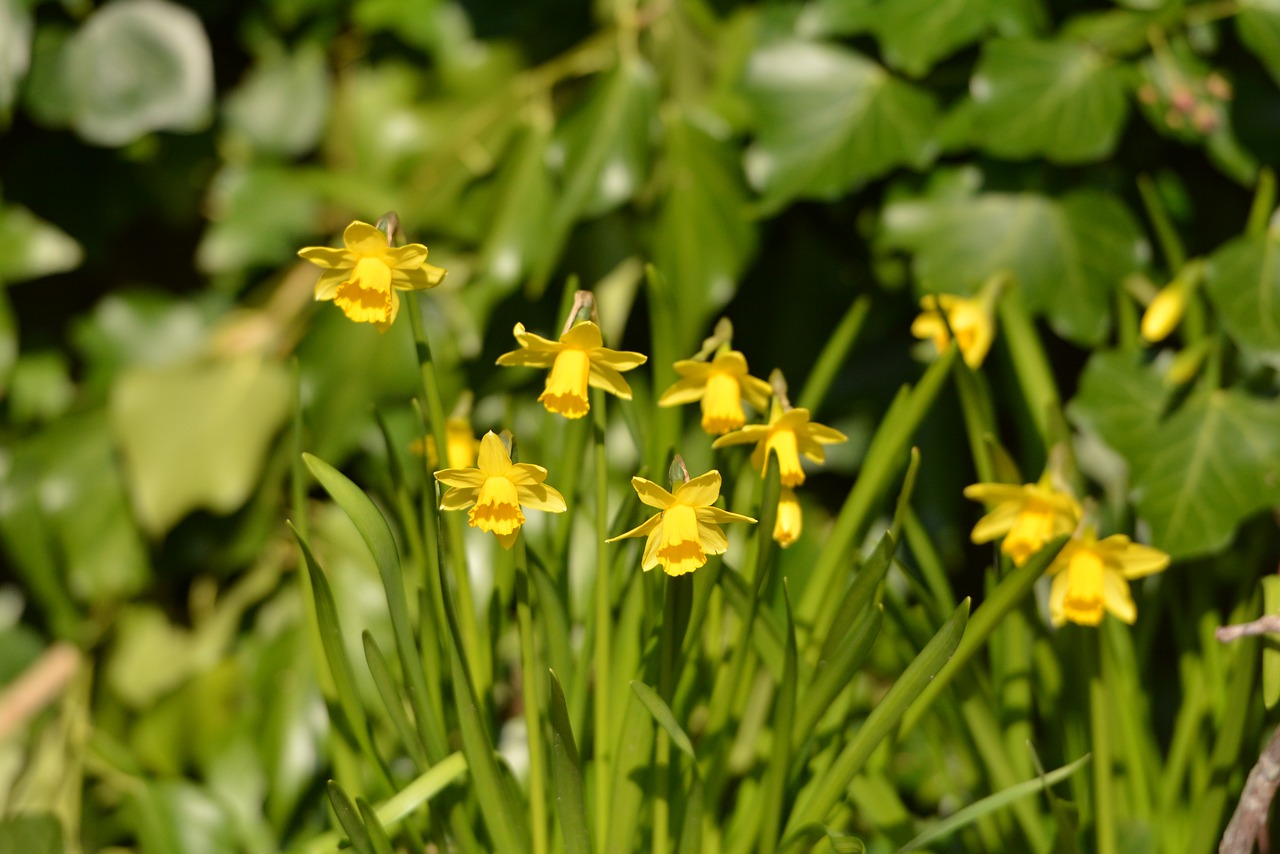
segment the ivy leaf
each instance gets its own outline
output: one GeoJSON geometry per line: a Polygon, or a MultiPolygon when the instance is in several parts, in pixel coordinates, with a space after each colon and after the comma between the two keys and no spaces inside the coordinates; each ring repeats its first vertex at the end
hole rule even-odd
{"type": "Polygon", "coordinates": [[[892,76],[884,68],[861,55],[840,47],[793,40],[762,47],[748,61],[744,89],[756,112],[757,137],[746,153],[746,171],[751,184],[763,194],[762,207],[771,213],[797,197],[832,199],[899,166],[924,168],[937,150],[933,135],[937,109],[932,95],[892,76]]]}
{"type": "Polygon", "coordinates": [[[13,283],[67,271],[78,267],[83,257],[83,251],[77,242],[59,229],[37,217],[24,207],[0,205],[0,282],[13,283]]]}
{"type": "Polygon", "coordinates": [[[1241,0],[1236,18],[1236,28],[1242,42],[1263,64],[1275,82],[1280,83],[1280,0],[1241,0]]]}
{"type": "Polygon", "coordinates": [[[243,504],[256,484],[270,441],[288,415],[291,399],[289,373],[282,366],[251,356],[210,364],[191,364],[159,370],[138,369],[122,375],[111,398],[111,426],[121,450],[138,520],[153,535],[163,534],[188,512],[199,507],[226,514],[243,504]]]}
{"type": "Polygon", "coordinates": [[[72,124],[84,138],[99,145],[116,146],[127,144],[147,133],[160,130],[192,131],[208,123],[213,96],[213,68],[210,44],[198,17],[190,10],[165,0],[116,0],[96,10],[67,46],[67,80],[74,97],[72,124]]]}
{"type": "Polygon", "coordinates": [[[317,44],[305,44],[293,54],[269,56],[259,60],[241,85],[227,97],[225,111],[228,128],[245,139],[258,151],[287,156],[304,154],[316,146],[323,131],[329,108],[331,89],[326,54],[317,44]]]}
{"type": "Polygon", "coordinates": [[[1265,233],[1257,235],[1241,237],[1229,242],[1212,255],[1207,268],[1205,281],[1207,292],[1228,333],[1240,344],[1266,350],[1280,350],[1280,262],[1280,235],[1265,233]]]}
{"type": "Polygon", "coordinates": [[[990,27],[995,11],[992,0],[895,0],[880,3],[876,8],[872,27],[880,43],[887,63],[913,77],[921,77],[937,62],[980,37],[990,27]]]}
{"type": "Polygon", "coordinates": [[[684,338],[696,337],[710,315],[722,308],[735,293],[737,281],[756,246],[756,229],[746,216],[747,199],[733,147],[712,135],[684,117],[678,117],[667,128],[667,165],[670,183],[658,217],[654,236],[653,255],[656,265],[672,285],[684,338]]]}
{"type": "Polygon", "coordinates": [[[1018,160],[1042,157],[1061,164],[1094,162],[1113,152],[1128,112],[1124,80],[1119,66],[1086,45],[1067,41],[994,40],[986,43],[969,88],[977,105],[976,142],[985,150],[997,156],[1018,160]]]}
{"type": "Polygon", "coordinates": [[[1081,428],[1095,433],[1109,446],[1128,461],[1142,454],[1158,425],[1168,397],[1168,391],[1158,374],[1142,365],[1142,355],[1137,351],[1099,351],[1090,358],[1081,375],[1077,394],[1068,407],[1068,416],[1081,428]]]}
{"type": "Polygon", "coordinates": [[[1178,558],[1214,552],[1228,545],[1236,527],[1254,512],[1280,504],[1280,403],[1255,399],[1235,390],[1216,390],[1192,400],[1149,435],[1134,458],[1134,500],[1140,515],[1151,527],[1153,544],[1178,558]]]}
{"type": "Polygon", "coordinates": [[[1109,327],[1110,295],[1117,282],[1138,267],[1148,250],[1131,215],[1120,201],[1104,193],[1085,189],[1056,199],[1033,193],[997,193],[891,203],[885,210],[883,238],[888,246],[913,251],[915,276],[928,291],[971,293],[991,275],[1004,271],[1012,274],[1030,309],[1046,317],[1057,333],[1080,344],[1098,344],[1109,327]]]}

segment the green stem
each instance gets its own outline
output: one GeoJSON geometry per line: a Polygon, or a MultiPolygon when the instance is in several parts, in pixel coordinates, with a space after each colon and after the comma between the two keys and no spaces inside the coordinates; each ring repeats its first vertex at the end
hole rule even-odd
{"type": "Polygon", "coordinates": [[[543,671],[538,665],[530,601],[531,588],[524,537],[518,537],[515,549],[516,594],[518,629],[520,638],[523,698],[529,756],[529,789],[533,854],[548,854],[547,776],[544,744],[537,685],[543,671]]]}
{"type": "Polygon", "coordinates": [[[1016,288],[1009,288],[999,300],[999,314],[1003,338],[1007,345],[1024,400],[1045,448],[1052,446],[1051,412],[1060,409],[1061,401],[1051,367],[1040,338],[1027,312],[1021,295],[1016,288]]]}
{"type": "Polygon", "coordinates": [[[1116,854],[1116,824],[1112,767],[1111,736],[1099,642],[1095,629],[1085,628],[1076,631],[1084,634],[1085,640],[1081,648],[1087,659],[1084,663],[1088,681],[1089,714],[1091,722],[1094,788],[1093,795],[1097,854],[1116,854]]]}
{"type": "Polygon", "coordinates": [[[594,701],[596,817],[595,827],[597,850],[605,850],[610,821],[613,750],[614,745],[610,703],[611,687],[607,679],[611,669],[612,623],[611,581],[608,574],[609,556],[605,541],[608,537],[607,478],[607,462],[605,446],[606,414],[604,392],[593,390],[593,406],[596,531],[596,575],[594,583],[595,635],[593,648],[595,684],[594,701]]]}
{"type": "Polygon", "coordinates": [[[979,384],[979,378],[961,359],[954,362],[954,375],[972,455],[979,483],[991,483],[996,479],[990,450],[985,437],[993,431],[989,404],[979,384]]]}
{"type": "MultiPolygon", "coordinates": [[[[670,737],[665,728],[659,726],[656,737],[654,772],[655,778],[654,820],[652,843],[652,854],[666,854],[670,849],[670,836],[669,823],[673,773],[670,737]]],[[[659,674],[658,691],[664,702],[671,706],[674,692],[676,639],[677,625],[677,585],[688,579],[673,579],[663,577],[663,616],[659,631],[659,674]]]]}
{"type": "Polygon", "coordinates": [[[1146,173],[1137,177],[1138,189],[1149,218],[1154,229],[1171,276],[1175,275],[1184,265],[1186,257],[1182,243],[1169,217],[1153,180],[1146,173]]]}
{"type": "Polygon", "coordinates": [[[854,302],[831,335],[810,372],[796,406],[814,411],[823,401],[833,381],[838,374],[859,334],[870,309],[871,300],[864,294],[854,302]]]}

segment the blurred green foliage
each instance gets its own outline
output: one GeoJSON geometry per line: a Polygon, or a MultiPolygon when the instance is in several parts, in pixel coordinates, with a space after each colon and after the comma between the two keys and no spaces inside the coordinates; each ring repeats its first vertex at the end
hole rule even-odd
{"type": "MultiPolygon", "coordinates": [[[[397,483],[390,467],[420,430],[412,402],[419,380],[408,322],[381,336],[310,300],[316,273],[294,257],[300,246],[331,243],[347,222],[392,211],[449,274],[423,314],[446,404],[473,390],[477,423],[499,425],[526,378],[491,368],[516,319],[545,334],[558,330],[566,277],[596,286],[607,339],[650,352],[654,379],[636,379],[636,408],[648,406],[723,313],[755,366],[783,368],[797,390],[854,299],[870,294],[873,307],[854,354],[814,407],[852,437],[805,496],[808,529],[827,532],[897,387],[919,375],[907,329],[921,294],[973,294],[994,275],[1011,275],[1013,295],[985,375],[995,451],[1033,481],[1056,442],[1069,443],[1110,530],[1135,531],[1182,562],[1153,588],[1129,654],[1144,663],[1146,741],[1126,755],[1120,850],[1210,850],[1262,732],[1249,654],[1222,651],[1209,638],[1212,625],[1244,616],[1259,576],[1273,569],[1280,539],[1264,511],[1280,505],[1280,242],[1273,172],[1280,159],[1280,6],[1270,0],[810,0],[785,4],[706,0],[351,0],[190,0],[0,0],[0,536],[3,540],[0,677],[16,676],[58,638],[89,651],[95,682],[75,682],[23,739],[0,735],[0,806],[0,851],[99,850],[116,844],[153,852],[273,851],[303,843],[328,826],[322,779],[352,773],[352,752],[334,749],[290,543],[280,528],[295,451],[288,416],[298,409],[300,446],[358,476],[387,508],[423,488],[417,461],[397,483]],[[1161,285],[1203,260],[1205,273],[1173,342],[1144,347],[1136,318],[1161,285]],[[1212,737],[1233,722],[1235,743],[1212,737]]],[[[915,440],[926,450],[908,565],[929,563],[920,542],[932,540],[956,590],[982,596],[987,582],[965,535],[977,513],[959,495],[978,475],[960,442],[961,409],[946,395],[915,440]]],[[[377,571],[347,518],[317,497],[307,517],[344,626],[368,629],[382,650],[395,649],[377,571]]],[[[935,767],[875,768],[848,791],[876,851],[908,843],[914,821],[957,806],[935,767]]],[[[874,667],[897,674],[951,609],[897,615],[899,646],[880,651],[874,667]]],[[[994,838],[1035,846],[1044,841],[1006,821],[936,850],[980,850],[994,838]]],[[[786,554],[798,602],[810,574],[835,561],[803,541],[786,554]]],[[[1009,787],[968,752],[959,788],[969,795],[1009,787]]],[[[581,732],[585,687],[563,672],[571,731],[581,732]]],[[[789,615],[774,588],[766,607],[778,660],[789,615]]],[[[1049,739],[1061,765],[1088,751],[1083,731],[1049,739]]],[[[586,434],[547,432],[520,409],[516,419],[548,449],[586,434]]],[[[1037,660],[1038,680],[1061,692],[1067,675],[1037,660]]],[[[1280,660],[1268,651],[1264,683],[1274,706],[1280,660]]],[[[656,463],[657,439],[617,465],[656,463]]],[[[676,434],[678,415],[664,411],[644,426],[676,434]]],[[[375,705],[379,689],[359,666],[361,699],[375,705]]],[[[1085,824],[1099,819],[1073,777],[1085,824]]],[[[1031,713],[1013,701],[1003,709],[1026,728],[1031,713]]],[[[883,684],[855,686],[866,706],[883,684]]],[[[481,703],[493,723],[505,695],[481,703]]],[[[349,628],[347,657],[366,655],[349,628]]],[[[974,725],[956,711],[954,733],[974,725]]]]}

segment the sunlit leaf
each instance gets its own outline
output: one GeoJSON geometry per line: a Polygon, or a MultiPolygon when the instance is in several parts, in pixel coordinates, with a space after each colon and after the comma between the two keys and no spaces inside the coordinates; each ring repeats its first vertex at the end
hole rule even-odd
{"type": "Polygon", "coordinates": [[[756,112],[757,138],[746,153],[746,170],[751,183],[763,194],[763,206],[772,212],[796,197],[833,199],[902,165],[921,169],[932,159],[936,107],[931,94],[899,80],[868,58],[842,47],[793,40],[761,47],[750,57],[745,75],[745,91],[756,112]]]}
{"type": "Polygon", "coordinates": [[[655,226],[653,259],[672,289],[681,324],[682,337],[691,347],[710,317],[728,302],[736,290],[737,282],[756,246],[756,228],[748,218],[746,193],[733,147],[683,116],[669,123],[666,130],[668,189],[655,226]]]}
{"type": "Polygon", "coordinates": [[[1240,344],[1265,350],[1280,351],[1280,268],[1280,235],[1266,233],[1234,239],[1213,254],[1206,270],[1206,289],[1226,330],[1240,344]]]}
{"type": "Polygon", "coordinates": [[[1057,42],[994,40],[986,43],[969,88],[978,110],[974,127],[980,145],[991,154],[1012,159],[1043,157],[1055,163],[1078,163],[1098,160],[1112,153],[1127,115],[1125,85],[1118,65],[1085,45],[1066,41],[1057,42]]]}
{"type": "Polygon", "coordinates": [[[1149,443],[1163,413],[1169,393],[1158,373],[1142,364],[1141,354],[1134,351],[1104,351],[1096,352],[1089,360],[1080,377],[1078,390],[1068,407],[1068,415],[1081,428],[1094,432],[1108,445],[1127,459],[1137,457],[1149,443]]]}
{"type": "Polygon", "coordinates": [[[1241,0],[1235,19],[1237,31],[1242,42],[1263,64],[1276,82],[1280,84],[1280,0],[1241,0]]]}
{"type": "Polygon", "coordinates": [[[0,126],[7,124],[10,112],[17,95],[19,85],[27,71],[31,58],[32,22],[28,3],[24,0],[0,0],[0,126]]]}
{"type": "Polygon", "coordinates": [[[227,97],[225,104],[228,129],[242,136],[257,150],[278,155],[298,155],[312,149],[320,138],[328,112],[330,99],[330,80],[325,54],[317,44],[307,43],[291,54],[273,56],[261,59],[239,87],[227,97]]]}
{"type": "Polygon", "coordinates": [[[13,283],[74,269],[81,263],[83,253],[78,243],[56,227],[38,218],[24,207],[0,205],[0,282],[13,283]]]}
{"type": "Polygon", "coordinates": [[[1002,4],[1001,0],[897,0],[878,4],[872,27],[880,42],[887,63],[913,77],[920,77],[935,63],[978,38],[992,23],[994,14],[1002,4]]]}
{"type": "Polygon", "coordinates": [[[1151,527],[1152,544],[1177,558],[1214,552],[1228,544],[1237,526],[1254,512],[1280,504],[1280,403],[1256,399],[1234,390],[1218,390],[1193,398],[1155,431],[1133,459],[1134,498],[1139,514],[1151,527]]]}
{"type": "Polygon", "coordinates": [[[75,98],[72,122],[76,130],[90,142],[112,146],[124,145],[147,133],[160,130],[189,131],[205,126],[210,117],[213,93],[213,65],[210,45],[200,20],[193,11],[165,0],[116,0],[99,8],[73,37],[66,54],[68,82],[75,98]]]}
{"type": "Polygon", "coordinates": [[[884,239],[890,247],[913,250],[915,278],[929,291],[971,293],[996,272],[1010,272],[1030,308],[1045,317],[1059,334],[1084,345],[1099,342],[1108,328],[1112,292],[1124,275],[1137,269],[1149,249],[1126,207],[1115,197],[1097,191],[1080,190],[1056,199],[1033,193],[997,193],[892,203],[884,211],[884,239]]]}
{"type": "Polygon", "coordinates": [[[225,515],[243,504],[256,484],[269,444],[287,416],[292,398],[287,370],[253,355],[220,362],[200,363],[159,370],[138,369],[122,376],[111,398],[111,427],[122,454],[137,517],[150,533],[160,535],[189,512],[200,507],[225,515]]]}

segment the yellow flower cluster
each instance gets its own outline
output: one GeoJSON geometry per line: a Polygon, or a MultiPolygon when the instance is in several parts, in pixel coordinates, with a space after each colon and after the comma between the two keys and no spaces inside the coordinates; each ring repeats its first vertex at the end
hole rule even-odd
{"type": "Polygon", "coordinates": [[[1056,626],[1069,622],[1092,626],[1100,624],[1105,611],[1130,624],[1136,620],[1136,610],[1127,581],[1164,570],[1171,558],[1159,550],[1132,542],[1128,537],[1116,534],[1099,541],[1092,527],[1081,527],[1083,511],[1079,503],[1069,492],[1054,485],[1048,472],[1038,483],[1021,485],[982,483],[965,488],[965,496],[994,506],[975,526],[970,537],[977,544],[1003,537],[1001,551],[1020,567],[1054,538],[1075,532],[1048,567],[1047,574],[1053,579],[1050,591],[1050,619],[1056,626]]]}

